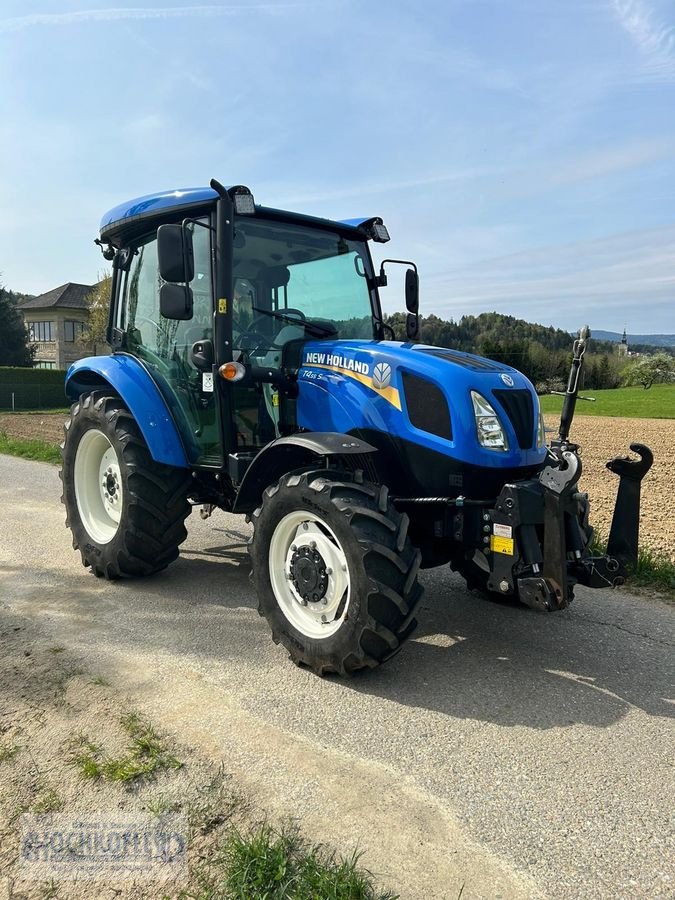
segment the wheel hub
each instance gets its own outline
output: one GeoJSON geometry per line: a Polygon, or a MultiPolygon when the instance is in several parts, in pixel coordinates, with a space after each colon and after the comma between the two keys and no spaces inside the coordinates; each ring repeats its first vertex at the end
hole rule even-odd
{"type": "Polygon", "coordinates": [[[307,637],[318,639],[328,638],[337,632],[349,615],[350,589],[351,584],[347,559],[342,545],[328,524],[313,513],[300,509],[289,513],[279,522],[271,539],[269,553],[269,570],[273,589],[281,610],[294,627],[307,637]]]}
{"type": "Polygon", "coordinates": [[[308,544],[294,550],[290,562],[290,570],[291,580],[300,597],[307,602],[320,602],[324,597],[328,587],[328,576],[324,559],[316,548],[316,544],[312,542],[313,546],[308,544]]]}
{"type": "Polygon", "coordinates": [[[118,529],[122,518],[124,491],[120,462],[108,436],[98,429],[93,428],[86,431],[81,439],[76,452],[73,475],[76,501],[79,514],[83,524],[90,538],[100,544],[105,544],[112,540],[118,529]]]}

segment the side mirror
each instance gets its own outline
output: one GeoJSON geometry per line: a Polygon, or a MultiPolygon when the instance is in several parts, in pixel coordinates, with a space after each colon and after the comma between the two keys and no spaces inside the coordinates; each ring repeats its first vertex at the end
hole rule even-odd
{"type": "Polygon", "coordinates": [[[418,273],[412,269],[407,269],[405,279],[405,301],[408,312],[417,315],[419,308],[419,280],[418,273]]]}
{"type": "Polygon", "coordinates": [[[193,316],[193,299],[192,290],[186,285],[171,283],[163,283],[160,289],[160,313],[162,317],[172,320],[190,320],[193,316]]]}
{"type": "Polygon", "coordinates": [[[165,224],[160,226],[157,231],[157,244],[159,273],[163,280],[170,283],[183,283],[188,284],[194,279],[194,260],[192,234],[188,229],[179,224],[165,224]]]}
{"type": "Polygon", "coordinates": [[[408,340],[416,340],[419,336],[419,316],[416,314],[408,313],[406,317],[406,332],[408,340]]]}
{"type": "Polygon", "coordinates": [[[195,367],[201,371],[209,370],[214,364],[215,358],[214,353],[214,349],[212,341],[208,339],[204,339],[193,344],[190,353],[190,360],[195,367]]]}

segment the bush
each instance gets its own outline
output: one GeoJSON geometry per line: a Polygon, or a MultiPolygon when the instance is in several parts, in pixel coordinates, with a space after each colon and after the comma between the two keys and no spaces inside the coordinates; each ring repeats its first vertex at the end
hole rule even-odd
{"type": "Polygon", "coordinates": [[[42,409],[61,408],[67,405],[64,387],[65,371],[32,368],[0,367],[0,409],[6,410],[19,409],[42,409]]]}

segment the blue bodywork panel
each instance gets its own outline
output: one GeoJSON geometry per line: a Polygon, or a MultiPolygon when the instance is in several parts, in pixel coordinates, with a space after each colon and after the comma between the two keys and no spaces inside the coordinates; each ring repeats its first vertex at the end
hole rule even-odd
{"type": "Polygon", "coordinates": [[[107,212],[101,219],[100,230],[102,234],[113,225],[134,219],[140,216],[172,209],[189,205],[197,205],[202,203],[217,200],[218,194],[211,187],[203,188],[189,188],[148,195],[124,202],[107,212]]]}
{"type": "Polygon", "coordinates": [[[405,439],[467,464],[492,468],[514,468],[540,465],[548,452],[545,447],[536,447],[536,433],[539,417],[539,402],[533,387],[526,377],[513,368],[469,354],[421,345],[384,341],[355,341],[312,341],[305,345],[299,372],[298,425],[311,431],[333,431],[347,433],[356,429],[371,429],[405,439]],[[415,428],[407,413],[402,378],[405,371],[431,382],[440,388],[447,399],[452,425],[452,440],[415,428]],[[531,449],[521,450],[511,421],[492,390],[526,389],[531,393],[535,413],[531,449]],[[470,390],[481,392],[497,411],[508,438],[509,450],[498,451],[482,447],[478,442],[470,390]]]}
{"type": "MultiPolygon", "coordinates": [[[[217,200],[218,193],[210,187],[194,187],[156,193],[129,200],[108,211],[101,219],[100,232],[103,237],[108,232],[115,232],[139,218],[190,207],[196,207],[217,200]]],[[[256,210],[261,214],[270,213],[304,221],[310,224],[314,222],[326,225],[339,225],[356,229],[373,218],[364,217],[338,221],[327,220],[264,207],[256,206],[256,210]]]]}
{"type": "Polygon", "coordinates": [[[67,371],[65,386],[67,396],[72,403],[83,393],[89,393],[96,385],[97,377],[111,385],[120,396],[138,424],[154,460],[169,465],[186,468],[191,466],[174,419],[158,387],[140,362],[127,354],[116,354],[112,356],[91,357],[78,360],[67,371]]]}

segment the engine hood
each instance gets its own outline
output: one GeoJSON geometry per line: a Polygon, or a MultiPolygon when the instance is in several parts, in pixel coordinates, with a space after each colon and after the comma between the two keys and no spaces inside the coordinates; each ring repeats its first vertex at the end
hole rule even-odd
{"type": "Polygon", "coordinates": [[[536,443],[539,408],[537,395],[528,379],[514,368],[469,353],[419,344],[385,341],[321,341],[308,341],[303,347],[298,374],[298,425],[311,430],[333,430],[345,433],[360,431],[379,431],[442,453],[471,465],[492,468],[516,468],[537,466],[543,461],[547,450],[536,443]],[[471,390],[481,393],[497,411],[508,438],[509,449],[505,451],[490,450],[478,444],[471,390]]]}

